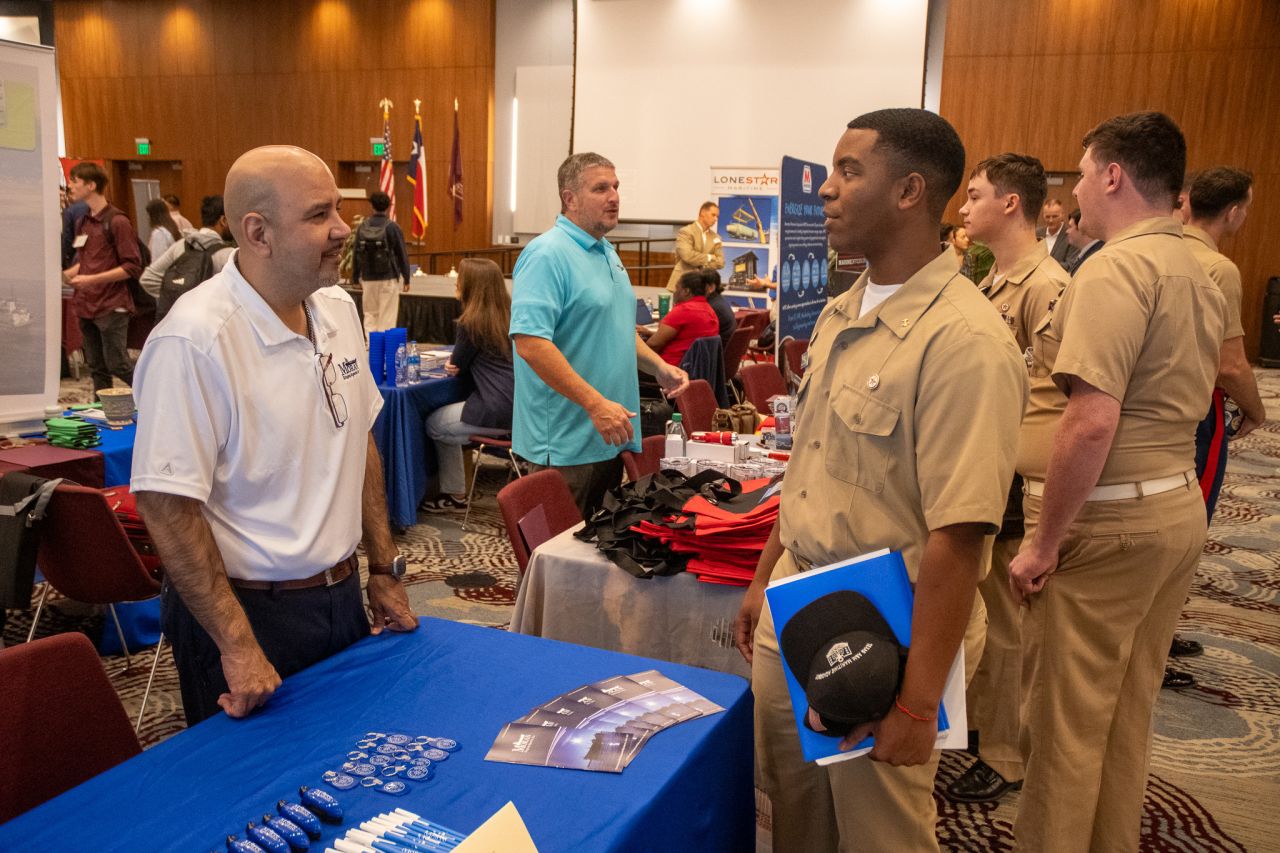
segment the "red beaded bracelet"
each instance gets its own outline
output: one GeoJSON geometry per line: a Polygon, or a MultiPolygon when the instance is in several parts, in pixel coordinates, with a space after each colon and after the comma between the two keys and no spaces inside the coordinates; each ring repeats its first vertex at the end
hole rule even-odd
{"type": "Polygon", "coordinates": [[[930,722],[934,720],[934,716],[930,716],[920,715],[913,712],[902,704],[898,698],[895,698],[894,702],[895,708],[913,720],[920,722],[930,722]]]}

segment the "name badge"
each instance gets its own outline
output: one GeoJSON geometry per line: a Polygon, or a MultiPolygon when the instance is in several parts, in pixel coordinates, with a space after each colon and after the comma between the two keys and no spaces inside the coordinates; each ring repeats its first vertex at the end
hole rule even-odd
{"type": "Polygon", "coordinates": [[[73,247],[78,249],[83,248],[87,241],[87,235],[81,234],[76,237],[73,242],[73,247]]]}

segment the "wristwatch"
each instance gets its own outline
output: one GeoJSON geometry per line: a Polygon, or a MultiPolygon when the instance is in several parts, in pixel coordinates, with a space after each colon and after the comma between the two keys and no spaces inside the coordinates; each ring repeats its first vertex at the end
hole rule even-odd
{"type": "Polygon", "coordinates": [[[406,559],[403,554],[399,554],[388,564],[377,564],[370,562],[368,569],[371,575],[389,575],[398,580],[402,578],[406,571],[406,559]]]}

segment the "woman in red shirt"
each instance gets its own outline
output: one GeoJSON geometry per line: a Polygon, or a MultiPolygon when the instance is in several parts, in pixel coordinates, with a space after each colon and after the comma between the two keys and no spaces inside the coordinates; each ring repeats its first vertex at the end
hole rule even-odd
{"type": "Polygon", "coordinates": [[[706,298],[706,282],[700,271],[692,271],[680,276],[674,295],[674,306],[661,321],[657,331],[648,338],[648,346],[662,357],[664,361],[675,366],[680,366],[682,359],[694,340],[700,337],[719,337],[719,319],[706,298]]]}

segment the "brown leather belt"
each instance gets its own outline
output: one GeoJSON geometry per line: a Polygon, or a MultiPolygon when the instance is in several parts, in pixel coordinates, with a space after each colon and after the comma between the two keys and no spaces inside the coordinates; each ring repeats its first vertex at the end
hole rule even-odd
{"type": "Polygon", "coordinates": [[[239,589],[285,591],[312,588],[320,586],[332,586],[345,580],[358,568],[357,558],[353,554],[334,566],[307,578],[279,581],[266,581],[229,578],[231,584],[239,589]]]}

